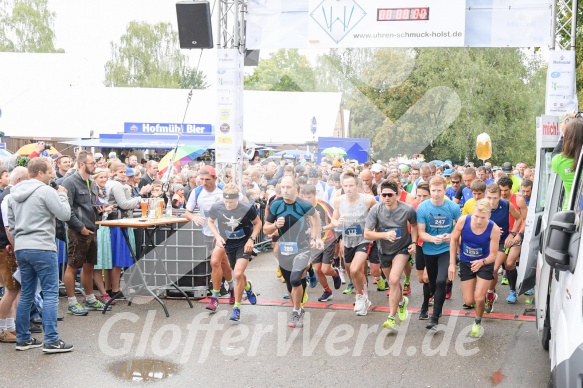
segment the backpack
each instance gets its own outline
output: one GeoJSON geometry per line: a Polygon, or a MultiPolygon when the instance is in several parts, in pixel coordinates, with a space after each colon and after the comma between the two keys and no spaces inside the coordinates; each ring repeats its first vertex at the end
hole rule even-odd
{"type": "MultiPolygon", "coordinates": [[[[196,207],[198,207],[198,198],[203,189],[203,185],[196,187],[194,190],[196,207]]],[[[222,190],[224,186],[224,185],[219,183],[217,186],[218,188],[222,190]]]]}

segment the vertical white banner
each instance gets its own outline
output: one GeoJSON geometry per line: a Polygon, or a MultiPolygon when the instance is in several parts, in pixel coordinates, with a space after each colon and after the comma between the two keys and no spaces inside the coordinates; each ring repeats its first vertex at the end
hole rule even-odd
{"type": "Polygon", "coordinates": [[[578,112],[578,105],[576,92],[575,65],[575,51],[551,50],[550,52],[546,86],[545,115],[562,116],[569,112],[578,112]]]}
{"type": "Polygon", "coordinates": [[[215,157],[217,163],[235,163],[240,160],[243,140],[243,83],[244,79],[243,68],[243,57],[237,49],[219,49],[217,52],[217,79],[216,84],[218,108],[215,135],[215,157]]]}

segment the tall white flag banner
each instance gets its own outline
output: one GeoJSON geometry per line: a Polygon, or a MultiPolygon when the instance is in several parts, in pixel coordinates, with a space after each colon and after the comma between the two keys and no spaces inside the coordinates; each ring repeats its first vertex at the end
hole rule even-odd
{"type": "Polygon", "coordinates": [[[217,82],[216,82],[218,106],[215,135],[215,157],[217,163],[236,163],[241,155],[243,140],[243,56],[239,53],[237,49],[219,49],[217,52],[217,82]]]}
{"type": "Polygon", "coordinates": [[[578,106],[576,91],[575,62],[575,51],[553,50],[550,53],[546,84],[545,115],[562,116],[569,112],[577,112],[578,106]]]}

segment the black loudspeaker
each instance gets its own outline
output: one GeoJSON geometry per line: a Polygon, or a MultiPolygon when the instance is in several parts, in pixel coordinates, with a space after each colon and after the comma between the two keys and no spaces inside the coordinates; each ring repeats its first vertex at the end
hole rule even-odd
{"type": "Polygon", "coordinates": [[[247,50],[245,51],[244,62],[244,66],[258,66],[259,61],[259,57],[260,51],[258,50],[247,50]]]}
{"type": "Polygon", "coordinates": [[[187,2],[180,2],[176,3],[177,18],[180,48],[185,49],[209,49],[213,48],[212,26],[211,22],[210,7],[207,1],[191,1],[187,2]]]}

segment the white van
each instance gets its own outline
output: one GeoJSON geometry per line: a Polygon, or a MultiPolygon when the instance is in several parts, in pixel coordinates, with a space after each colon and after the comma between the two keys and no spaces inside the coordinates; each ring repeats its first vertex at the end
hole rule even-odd
{"type": "Polygon", "coordinates": [[[548,351],[551,363],[550,387],[583,387],[583,248],[580,237],[583,231],[583,158],[578,161],[572,191],[567,210],[563,211],[564,191],[561,179],[551,171],[551,155],[557,139],[545,142],[541,135],[541,120],[548,119],[549,115],[537,119],[537,157],[536,174],[527,217],[527,227],[520,260],[518,283],[518,293],[521,294],[534,287],[535,292],[536,322],[543,348],[548,351]]]}

